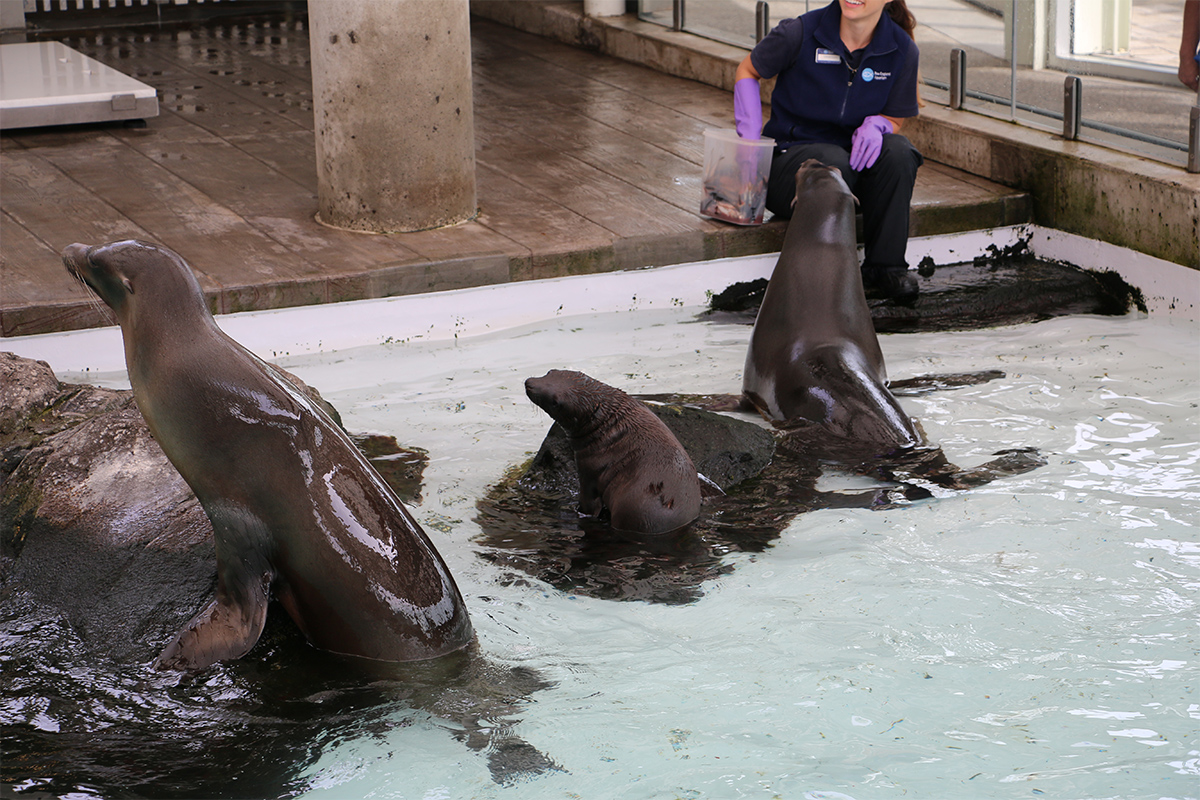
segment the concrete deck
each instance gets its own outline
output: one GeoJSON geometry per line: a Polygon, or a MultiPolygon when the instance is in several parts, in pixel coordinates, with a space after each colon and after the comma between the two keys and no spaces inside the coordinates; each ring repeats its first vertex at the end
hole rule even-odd
{"type": "MultiPolygon", "coordinates": [[[[776,251],[783,237],[782,222],[747,229],[699,217],[703,129],[733,126],[731,96],[718,88],[472,17],[479,217],[459,226],[416,233],[371,235],[333,230],[316,223],[316,174],[307,30],[303,16],[250,19],[218,19],[184,28],[112,28],[54,38],[159,89],[161,113],[143,128],[98,125],[11,131],[0,137],[0,329],[5,337],[109,324],[85,291],[68,278],[57,253],[70,242],[96,243],[131,237],[163,243],[181,253],[194,268],[217,313],[397,295],[572,274],[634,268],[776,251]]],[[[921,235],[985,228],[1029,221],[1032,205],[1029,194],[929,161],[916,183],[912,232],[921,235]]]]}

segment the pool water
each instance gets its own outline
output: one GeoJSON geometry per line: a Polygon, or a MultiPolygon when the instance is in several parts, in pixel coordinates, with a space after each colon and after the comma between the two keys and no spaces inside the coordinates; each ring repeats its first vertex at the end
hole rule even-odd
{"type": "MultiPolygon", "coordinates": [[[[737,393],[750,327],[701,321],[696,306],[558,318],[499,333],[434,342],[406,341],[278,360],[333,402],[351,431],[386,433],[430,453],[421,503],[411,508],[445,558],[469,604],[482,651],[498,663],[529,668],[551,684],[524,703],[513,731],[561,767],[506,786],[493,781],[486,758],[457,742],[445,722],[423,714],[391,728],[364,725],[323,750],[298,781],[304,797],[441,798],[889,798],[893,797],[1200,798],[1200,383],[1196,365],[1200,339],[1195,323],[1155,316],[1073,317],[1008,328],[880,337],[890,377],[1000,369],[1004,379],[900,400],[953,462],[969,468],[1005,448],[1036,447],[1048,463],[1033,472],[898,508],[821,510],[799,515],[764,552],[727,555],[728,573],[705,582],[691,604],[620,602],[564,593],[485,558],[475,501],[538,448],[551,420],[523,396],[523,380],[554,368],[576,369],[632,393],[737,393]]],[[[820,488],[858,489],[863,478],[830,473],[820,488]]]]}

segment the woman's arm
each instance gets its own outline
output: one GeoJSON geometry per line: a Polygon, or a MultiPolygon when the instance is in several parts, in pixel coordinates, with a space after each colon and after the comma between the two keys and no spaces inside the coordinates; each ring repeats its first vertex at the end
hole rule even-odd
{"type": "Polygon", "coordinates": [[[738,65],[735,76],[735,82],[744,78],[752,78],[756,80],[761,80],[761,76],[754,67],[751,60],[751,56],[748,54],[738,65]]]}
{"type": "Polygon", "coordinates": [[[1178,79],[1186,86],[1194,91],[1197,89],[1200,70],[1196,60],[1197,47],[1200,46],[1200,0],[1186,0],[1183,16],[1182,33],[1179,57],[1178,79]]]}
{"type": "Polygon", "coordinates": [[[747,55],[739,65],[735,74],[734,95],[734,114],[737,134],[743,139],[756,140],[760,138],[763,125],[759,83],[760,75],[752,65],[750,55],[747,55]]]}

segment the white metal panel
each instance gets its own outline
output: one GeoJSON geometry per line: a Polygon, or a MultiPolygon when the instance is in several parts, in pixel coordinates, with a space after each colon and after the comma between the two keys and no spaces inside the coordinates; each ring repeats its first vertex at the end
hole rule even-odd
{"type": "Polygon", "coordinates": [[[146,118],[158,115],[157,95],[154,88],[103,64],[59,42],[31,42],[0,45],[0,129],[146,118]]]}

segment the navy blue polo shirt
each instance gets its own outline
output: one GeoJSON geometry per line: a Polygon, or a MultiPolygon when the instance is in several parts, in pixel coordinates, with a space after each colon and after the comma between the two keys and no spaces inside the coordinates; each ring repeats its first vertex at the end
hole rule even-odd
{"type": "Polygon", "coordinates": [[[750,52],[751,64],[762,78],[777,77],[771,100],[771,116],[762,134],[773,139],[781,150],[797,143],[831,143],[850,149],[852,132],[871,114],[903,118],[918,115],[917,90],[918,49],[914,41],[884,12],[869,44],[862,52],[857,68],[852,70],[853,58],[839,37],[841,10],[836,0],[828,6],[795,18],[783,20],[750,52]]]}

